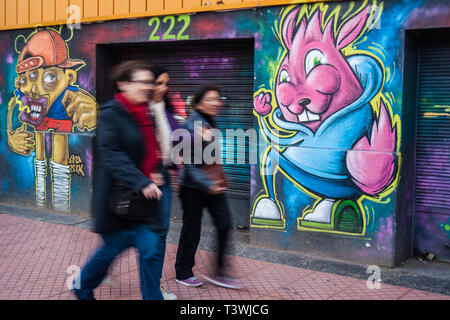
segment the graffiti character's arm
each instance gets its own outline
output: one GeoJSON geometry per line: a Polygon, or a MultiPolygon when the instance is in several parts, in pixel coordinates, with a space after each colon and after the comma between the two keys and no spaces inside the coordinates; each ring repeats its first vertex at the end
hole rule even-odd
{"type": "Polygon", "coordinates": [[[65,106],[67,115],[72,118],[73,123],[78,126],[79,129],[82,130],[86,129],[91,130],[96,126],[97,104],[94,98],[92,98],[89,94],[84,92],[80,89],[79,91],[75,91],[67,90],[62,101],[63,105],[65,106]]]}
{"type": "Polygon", "coordinates": [[[16,98],[15,96],[10,99],[8,104],[7,119],[7,130],[8,144],[13,150],[15,152],[22,155],[29,156],[32,151],[34,150],[35,146],[34,138],[34,134],[26,131],[26,125],[22,123],[22,126],[12,131],[12,121],[13,111],[15,107],[16,103],[16,98]]]}

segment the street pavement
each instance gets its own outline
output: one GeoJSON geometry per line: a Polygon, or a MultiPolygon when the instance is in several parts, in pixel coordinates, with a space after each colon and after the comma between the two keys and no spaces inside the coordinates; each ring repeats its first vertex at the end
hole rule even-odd
{"type": "MultiPolygon", "coordinates": [[[[0,300],[74,300],[75,296],[71,292],[68,287],[75,274],[100,243],[98,235],[93,233],[85,226],[75,223],[71,225],[40,218],[14,215],[0,211],[0,300]]],[[[412,287],[388,284],[382,281],[376,289],[376,283],[360,278],[258,259],[235,255],[228,256],[233,276],[244,281],[246,285],[245,290],[237,290],[220,288],[208,283],[198,288],[189,288],[175,282],[174,265],[177,247],[175,241],[167,245],[166,257],[161,285],[178,296],[178,300],[450,300],[448,293],[442,294],[412,287]]],[[[122,253],[111,267],[110,277],[95,290],[96,298],[100,300],[141,300],[140,294],[137,262],[134,248],[122,253]]],[[[197,253],[194,273],[199,277],[210,274],[215,255],[213,251],[200,248],[197,253]]]]}

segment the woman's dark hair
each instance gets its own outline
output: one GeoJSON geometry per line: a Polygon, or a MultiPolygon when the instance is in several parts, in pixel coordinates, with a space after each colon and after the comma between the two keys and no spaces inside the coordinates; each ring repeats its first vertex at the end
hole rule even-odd
{"type": "Polygon", "coordinates": [[[219,93],[220,96],[221,92],[221,91],[220,87],[214,84],[202,84],[204,85],[200,86],[194,95],[193,100],[193,105],[194,107],[201,102],[201,101],[207,92],[211,91],[215,91],[219,93]]]}
{"type": "Polygon", "coordinates": [[[119,64],[114,67],[111,74],[111,80],[114,86],[116,91],[119,91],[117,85],[118,82],[123,82],[130,81],[133,73],[139,70],[147,70],[153,73],[152,70],[152,66],[144,61],[134,60],[126,61],[119,64]]]}
{"type": "MultiPolygon", "coordinates": [[[[164,66],[156,65],[152,65],[151,68],[151,70],[155,78],[155,82],[156,81],[158,77],[162,74],[166,73],[169,74],[169,72],[164,66]]],[[[163,98],[163,99],[165,103],[165,107],[172,113],[174,113],[175,109],[169,98],[167,92],[163,98]]]]}
{"type": "Polygon", "coordinates": [[[169,75],[169,71],[164,66],[156,65],[152,65],[151,68],[152,73],[154,74],[155,80],[162,74],[164,73],[168,73],[169,75]]]}

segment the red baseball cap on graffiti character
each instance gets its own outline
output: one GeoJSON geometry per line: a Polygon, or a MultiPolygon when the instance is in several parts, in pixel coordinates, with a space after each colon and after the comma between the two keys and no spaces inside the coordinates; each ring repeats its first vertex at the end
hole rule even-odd
{"type": "Polygon", "coordinates": [[[70,60],[68,57],[67,47],[60,34],[53,30],[44,30],[36,33],[28,40],[20,55],[16,69],[17,73],[21,73],[41,67],[55,66],[63,68],[70,68],[79,65],[84,64],[84,62],[75,60],[70,60]]]}

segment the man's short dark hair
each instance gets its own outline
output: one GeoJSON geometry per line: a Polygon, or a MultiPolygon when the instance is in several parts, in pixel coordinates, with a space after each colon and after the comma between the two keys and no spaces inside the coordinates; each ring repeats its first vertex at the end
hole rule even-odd
{"type": "Polygon", "coordinates": [[[118,90],[117,85],[118,82],[126,82],[131,80],[133,73],[139,70],[147,70],[153,73],[151,68],[153,67],[144,61],[140,60],[129,60],[131,61],[126,61],[119,64],[114,67],[111,74],[111,80],[116,90],[118,90]]]}
{"type": "Polygon", "coordinates": [[[201,101],[207,92],[211,91],[215,91],[219,93],[219,95],[221,94],[221,90],[220,87],[214,84],[202,84],[204,85],[200,86],[194,95],[193,100],[193,105],[194,107],[201,102],[201,101]]]}

